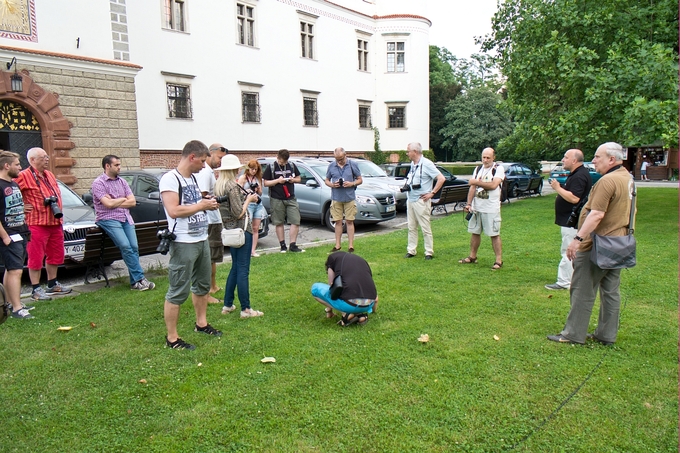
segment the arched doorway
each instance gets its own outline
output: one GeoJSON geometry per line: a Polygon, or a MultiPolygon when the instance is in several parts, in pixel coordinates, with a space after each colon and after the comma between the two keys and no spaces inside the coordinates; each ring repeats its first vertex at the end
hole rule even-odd
{"type": "Polygon", "coordinates": [[[26,151],[34,146],[41,146],[50,156],[49,169],[61,180],[68,185],[72,185],[76,182],[76,178],[70,171],[74,164],[74,160],[70,156],[69,151],[75,147],[74,143],[70,140],[70,129],[72,125],[63,115],[59,107],[58,95],[45,90],[38,84],[33,81],[26,69],[20,71],[23,79],[23,90],[19,92],[12,92],[10,78],[13,73],[1,70],[0,79],[0,115],[6,114],[7,118],[0,116],[0,120],[3,124],[3,128],[0,132],[0,143],[7,144],[5,149],[15,152],[23,156],[22,167],[26,166],[25,155],[26,151]],[[19,127],[23,124],[24,128],[19,127]]]}

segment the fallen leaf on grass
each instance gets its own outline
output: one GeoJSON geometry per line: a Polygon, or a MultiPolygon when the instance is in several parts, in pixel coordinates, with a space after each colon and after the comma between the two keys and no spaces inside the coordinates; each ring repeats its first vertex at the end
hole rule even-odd
{"type": "Polygon", "coordinates": [[[96,328],[97,326],[94,322],[90,322],[90,327],[92,328],[96,328]]]}
{"type": "Polygon", "coordinates": [[[145,379],[140,379],[138,382],[142,384],[146,384],[147,382],[147,380],[145,379]]]}
{"type": "Polygon", "coordinates": [[[429,342],[429,335],[427,334],[422,334],[418,339],[418,341],[422,343],[426,343],[429,342]]]}
{"type": "Polygon", "coordinates": [[[554,296],[551,294],[547,296],[549,299],[550,299],[554,296]]]}
{"type": "Polygon", "coordinates": [[[494,335],[493,338],[494,340],[498,341],[501,339],[496,335],[494,335]]]}
{"type": "Polygon", "coordinates": [[[276,361],[277,360],[273,357],[265,357],[260,361],[263,363],[275,363],[276,361]]]}
{"type": "Polygon", "coordinates": [[[59,331],[68,331],[72,330],[72,327],[70,326],[61,326],[56,329],[59,331]]]}
{"type": "Polygon", "coordinates": [[[203,366],[202,365],[202,363],[200,362],[196,365],[199,367],[203,366]]]}

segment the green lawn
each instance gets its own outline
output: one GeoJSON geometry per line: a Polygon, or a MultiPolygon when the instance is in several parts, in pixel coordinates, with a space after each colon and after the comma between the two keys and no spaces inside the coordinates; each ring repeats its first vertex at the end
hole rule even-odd
{"type": "MultiPolygon", "coordinates": [[[[567,292],[549,293],[542,285],[554,282],[559,258],[560,229],[553,222],[554,195],[503,205],[504,268],[492,272],[493,256],[488,238],[483,239],[478,265],[457,265],[468,252],[468,236],[462,214],[434,219],[435,260],[426,263],[421,257],[405,261],[406,231],[359,238],[355,247],[371,264],[381,298],[380,311],[367,325],[342,329],[324,317],[323,308],[308,295],[312,282],[323,280],[327,246],[312,248],[302,255],[272,254],[253,260],[251,272],[252,306],[266,313],[262,318],[239,320],[238,311],[222,317],[219,306],[209,306],[209,321],[225,333],[221,340],[193,333],[193,310],[189,302],[183,307],[179,334],[198,347],[194,352],[164,349],[163,299],[168,279],[156,277],[157,290],[133,294],[125,284],[72,298],[37,304],[34,320],[9,320],[0,327],[2,389],[0,393],[0,452],[117,452],[256,451],[279,452],[494,452],[510,450],[537,452],[677,452],[678,441],[678,190],[641,188],[638,205],[638,266],[622,273],[623,306],[619,338],[615,346],[556,344],[544,338],[561,330],[570,305],[567,292]],[[585,384],[554,416],[544,421],[586,380],[585,384]],[[422,345],[416,338],[427,332],[431,342],[422,345]],[[277,358],[274,364],[259,363],[265,355],[277,358]],[[57,326],[74,326],[71,332],[58,332],[57,326]]],[[[228,263],[218,269],[222,283],[228,272],[228,263]]]]}

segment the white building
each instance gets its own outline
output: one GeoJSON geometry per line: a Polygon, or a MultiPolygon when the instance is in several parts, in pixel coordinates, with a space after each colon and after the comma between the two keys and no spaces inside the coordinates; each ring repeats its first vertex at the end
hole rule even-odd
{"type": "MultiPolygon", "coordinates": [[[[378,129],[383,151],[405,149],[408,142],[419,141],[427,149],[429,136],[428,61],[429,20],[417,14],[426,8],[404,0],[150,0],[140,1],[120,0],[9,0],[0,4],[0,61],[10,61],[14,56],[29,86],[19,93],[7,89],[13,69],[3,73],[6,89],[0,89],[0,111],[10,103],[24,107],[35,115],[44,148],[54,156],[55,174],[83,189],[101,171],[100,158],[107,153],[120,154],[128,166],[167,166],[176,160],[177,153],[188,140],[199,139],[208,144],[218,141],[233,151],[256,155],[271,154],[281,148],[304,154],[327,152],[340,145],[349,151],[366,152],[374,149],[374,126],[378,129]],[[41,112],[40,100],[31,100],[31,87],[43,89],[43,97],[55,92],[52,110],[41,112]],[[44,118],[63,118],[70,126],[64,131],[64,120],[52,129],[44,118]]],[[[19,132],[0,128],[0,145],[25,153],[12,143],[19,132]]]]}

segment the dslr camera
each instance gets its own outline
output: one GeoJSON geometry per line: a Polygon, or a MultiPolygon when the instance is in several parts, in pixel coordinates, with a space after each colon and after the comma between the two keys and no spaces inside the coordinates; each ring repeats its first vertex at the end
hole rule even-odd
{"type": "Polygon", "coordinates": [[[339,186],[339,187],[343,187],[344,183],[344,179],[343,178],[339,178],[337,181],[337,182],[339,186]]]}
{"type": "Polygon", "coordinates": [[[169,251],[170,243],[176,239],[176,235],[171,231],[166,228],[157,232],[157,237],[160,241],[156,251],[162,254],[162,255],[166,255],[169,251]]]}
{"type": "Polygon", "coordinates": [[[49,206],[51,209],[53,213],[54,217],[58,219],[63,217],[63,213],[61,209],[59,208],[58,203],[58,199],[55,195],[48,197],[44,197],[44,206],[49,206]]]}
{"type": "Polygon", "coordinates": [[[219,202],[220,204],[225,202],[228,201],[229,198],[228,195],[224,195],[222,196],[215,196],[214,198],[218,204],[219,202]]]}
{"type": "Polygon", "coordinates": [[[403,192],[408,192],[414,189],[416,190],[421,188],[422,187],[421,184],[416,184],[410,185],[407,183],[405,183],[403,187],[400,188],[400,192],[405,193],[403,192]]]}

